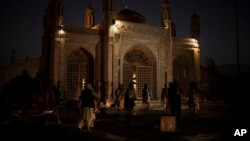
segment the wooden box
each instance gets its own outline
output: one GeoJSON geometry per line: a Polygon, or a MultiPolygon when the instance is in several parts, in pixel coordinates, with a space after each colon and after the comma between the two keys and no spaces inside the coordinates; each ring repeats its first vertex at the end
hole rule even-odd
{"type": "Polygon", "coordinates": [[[168,115],[164,115],[160,117],[160,128],[161,132],[175,132],[177,127],[176,122],[176,118],[177,117],[168,115]]]}

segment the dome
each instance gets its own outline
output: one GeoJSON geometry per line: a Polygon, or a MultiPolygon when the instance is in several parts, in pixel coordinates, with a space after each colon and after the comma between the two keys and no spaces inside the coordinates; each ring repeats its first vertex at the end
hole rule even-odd
{"type": "Polygon", "coordinates": [[[132,22],[141,23],[146,23],[146,18],[142,15],[135,11],[131,10],[127,8],[124,9],[119,11],[114,14],[114,19],[117,20],[132,22]]]}

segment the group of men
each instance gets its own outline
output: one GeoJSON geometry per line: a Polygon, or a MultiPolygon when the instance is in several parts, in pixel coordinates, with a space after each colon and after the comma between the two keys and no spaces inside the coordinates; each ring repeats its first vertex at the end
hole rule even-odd
{"type": "MultiPolygon", "coordinates": [[[[183,95],[183,91],[179,83],[175,81],[176,82],[170,82],[169,85],[165,84],[164,88],[162,89],[161,98],[161,103],[163,106],[165,111],[171,114],[171,115],[175,115],[178,117],[180,116],[181,112],[181,96],[183,95]]],[[[198,114],[198,113],[200,106],[199,102],[200,102],[201,91],[199,87],[198,88],[198,83],[194,81],[190,82],[190,87],[188,88],[187,95],[187,104],[189,107],[190,113],[195,115],[196,117],[198,114]]]]}

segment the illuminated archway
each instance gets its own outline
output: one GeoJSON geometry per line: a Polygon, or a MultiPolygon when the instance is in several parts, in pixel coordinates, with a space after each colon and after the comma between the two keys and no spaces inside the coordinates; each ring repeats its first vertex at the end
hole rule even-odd
{"type": "Polygon", "coordinates": [[[179,82],[183,91],[183,94],[186,95],[188,87],[189,87],[189,83],[191,80],[193,74],[191,73],[192,71],[192,66],[193,66],[189,60],[185,55],[179,55],[178,57],[174,59],[173,66],[173,78],[174,80],[179,82]]]}
{"type": "Polygon", "coordinates": [[[80,92],[82,89],[84,84],[88,82],[93,83],[93,59],[89,53],[83,49],[81,49],[70,54],[68,58],[67,59],[67,97],[70,99],[76,99],[80,96],[80,92]]]}
{"type": "Polygon", "coordinates": [[[137,96],[137,98],[141,98],[143,88],[145,83],[147,83],[149,87],[150,90],[152,91],[153,97],[156,97],[155,92],[154,94],[156,88],[155,81],[156,81],[155,67],[155,63],[153,63],[154,61],[153,56],[150,51],[147,51],[144,46],[144,48],[136,47],[134,47],[125,54],[123,61],[123,83],[125,87],[126,88],[127,88],[129,83],[133,81],[135,85],[134,86],[136,90],[137,96]]]}

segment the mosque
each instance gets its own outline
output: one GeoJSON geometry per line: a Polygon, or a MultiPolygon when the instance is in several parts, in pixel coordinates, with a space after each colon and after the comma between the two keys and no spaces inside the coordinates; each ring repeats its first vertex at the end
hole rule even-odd
{"type": "Polygon", "coordinates": [[[92,84],[95,90],[101,92],[105,97],[107,106],[112,103],[112,95],[119,84],[123,84],[126,89],[129,83],[133,82],[138,99],[141,99],[143,86],[147,83],[151,91],[152,99],[159,100],[163,86],[175,80],[179,81],[184,91],[187,90],[190,81],[195,81],[200,82],[201,78],[200,67],[200,48],[199,39],[200,29],[199,16],[194,12],[190,19],[190,37],[184,38],[180,38],[176,37],[175,25],[171,19],[171,11],[170,3],[166,0],[158,7],[161,8],[161,26],[150,25],[146,21],[148,20],[143,15],[127,7],[118,11],[115,10],[115,0],[102,0],[103,6],[103,18],[101,23],[95,23],[95,12],[90,3],[85,10],[83,27],[77,27],[68,25],[64,25],[63,5],[63,1],[59,0],[51,0],[44,14],[42,45],[42,55],[40,58],[38,71],[43,72],[50,83],[57,85],[59,89],[63,94],[66,99],[77,99],[82,88],[88,82],[92,84]]]}

